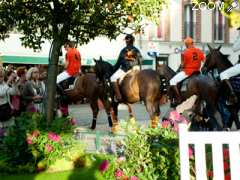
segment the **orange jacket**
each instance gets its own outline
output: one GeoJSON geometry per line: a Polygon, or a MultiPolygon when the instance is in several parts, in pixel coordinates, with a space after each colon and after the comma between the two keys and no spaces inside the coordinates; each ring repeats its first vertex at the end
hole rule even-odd
{"type": "Polygon", "coordinates": [[[192,48],[187,48],[182,55],[183,57],[183,68],[184,72],[188,75],[190,75],[194,72],[196,71],[200,71],[201,66],[201,62],[205,60],[205,57],[203,52],[199,49],[195,47],[190,47],[192,48]]]}
{"type": "Polygon", "coordinates": [[[68,61],[68,65],[66,70],[68,73],[68,74],[72,76],[78,74],[80,70],[81,66],[81,56],[79,51],[75,48],[70,48],[67,53],[66,56],[66,61],[68,61]]]}

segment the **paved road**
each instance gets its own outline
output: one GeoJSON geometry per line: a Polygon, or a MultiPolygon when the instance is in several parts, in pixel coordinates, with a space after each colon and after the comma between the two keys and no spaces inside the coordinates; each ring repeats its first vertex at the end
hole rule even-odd
{"type": "MultiPolygon", "coordinates": [[[[92,120],[92,113],[89,104],[83,104],[79,105],[71,105],[70,108],[70,114],[77,119],[78,123],[79,126],[82,127],[86,127],[84,128],[90,127],[92,120]]],[[[135,103],[137,104],[132,105],[133,109],[133,112],[137,121],[139,124],[147,126],[149,123],[149,118],[148,114],[144,105],[139,103],[135,103]]],[[[97,121],[97,126],[96,130],[98,130],[104,128],[104,129],[108,127],[107,117],[105,112],[104,109],[100,111],[99,114],[97,121]]],[[[119,107],[119,117],[118,115],[119,120],[127,120],[128,118],[128,113],[127,106],[123,104],[122,106],[122,103],[119,107]]],[[[163,105],[165,106],[161,106],[161,117],[166,113],[169,108],[169,105],[163,105]]]]}

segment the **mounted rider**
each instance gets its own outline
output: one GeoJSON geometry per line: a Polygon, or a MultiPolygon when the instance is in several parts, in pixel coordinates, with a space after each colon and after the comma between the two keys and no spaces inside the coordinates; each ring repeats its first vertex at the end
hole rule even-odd
{"type": "Polygon", "coordinates": [[[194,46],[193,38],[187,37],[184,41],[186,48],[182,55],[181,64],[181,66],[183,70],[175,75],[170,81],[170,86],[173,90],[175,95],[174,101],[172,103],[173,106],[175,106],[181,103],[182,100],[181,97],[180,93],[178,89],[177,84],[186,78],[190,76],[195,72],[196,72],[200,71],[201,65],[201,64],[205,59],[204,52],[194,46]]]}
{"type": "MultiPolygon", "coordinates": [[[[220,73],[220,77],[221,81],[222,81],[226,84],[230,91],[230,95],[227,103],[229,104],[233,104],[237,103],[238,100],[236,95],[235,94],[231,84],[229,80],[230,78],[240,74],[240,54],[239,57],[238,63],[224,71],[220,73]]],[[[240,51],[240,33],[234,43],[232,48],[234,52],[240,51]]],[[[240,30],[240,27],[238,27],[237,30],[240,30]]]]}
{"type": "Polygon", "coordinates": [[[81,73],[81,57],[80,53],[75,47],[75,43],[71,41],[67,41],[64,45],[64,47],[67,53],[66,53],[64,65],[65,70],[57,76],[57,84],[58,84],[67,79],[71,77],[73,77],[81,73]]]}
{"type": "Polygon", "coordinates": [[[127,74],[128,71],[136,67],[139,65],[141,70],[141,64],[143,60],[142,56],[140,52],[134,45],[134,43],[135,39],[133,35],[129,34],[127,34],[125,38],[126,46],[126,47],[122,49],[119,55],[117,62],[114,67],[115,68],[114,72],[115,72],[111,77],[110,79],[113,84],[113,87],[115,92],[116,98],[118,101],[122,101],[122,97],[120,91],[118,83],[118,79],[119,79],[127,74]]]}

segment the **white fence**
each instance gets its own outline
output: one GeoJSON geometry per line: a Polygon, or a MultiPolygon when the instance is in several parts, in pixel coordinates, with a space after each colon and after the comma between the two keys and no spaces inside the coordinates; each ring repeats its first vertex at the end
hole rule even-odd
{"type": "Polygon", "coordinates": [[[224,180],[223,152],[223,144],[228,144],[229,146],[230,162],[231,180],[240,180],[240,150],[239,146],[240,142],[240,132],[188,132],[187,125],[183,124],[180,124],[179,129],[179,135],[180,157],[181,169],[180,167],[181,175],[181,180],[189,180],[190,178],[189,152],[189,144],[194,144],[195,158],[196,180],[207,180],[206,160],[205,149],[205,144],[212,144],[212,148],[213,170],[214,180],[224,180]]]}

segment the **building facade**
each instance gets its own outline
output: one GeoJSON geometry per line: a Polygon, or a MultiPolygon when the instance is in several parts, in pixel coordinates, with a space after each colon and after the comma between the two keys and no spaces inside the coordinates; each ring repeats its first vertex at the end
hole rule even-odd
{"type": "Polygon", "coordinates": [[[218,8],[210,10],[193,10],[193,5],[191,0],[171,0],[169,5],[163,9],[158,26],[150,22],[147,22],[142,34],[139,35],[138,40],[138,44],[141,50],[149,53],[156,52],[159,58],[153,59],[153,68],[155,69],[159,63],[166,63],[171,67],[176,70],[180,64],[181,60],[181,52],[185,49],[183,41],[185,37],[189,36],[193,38],[197,47],[201,49],[206,53],[208,52],[207,44],[209,44],[213,47],[217,47],[222,44],[221,50],[224,54],[228,54],[231,61],[234,63],[238,60],[238,54],[233,52],[231,48],[234,41],[239,33],[236,28],[230,27],[230,21],[224,16],[220,12],[218,8]]]}

